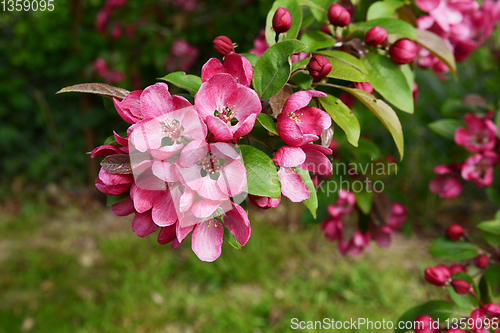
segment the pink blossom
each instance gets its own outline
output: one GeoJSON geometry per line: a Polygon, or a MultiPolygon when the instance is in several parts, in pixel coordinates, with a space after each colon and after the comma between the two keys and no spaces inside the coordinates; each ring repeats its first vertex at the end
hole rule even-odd
{"type": "Polygon", "coordinates": [[[371,223],[369,229],[374,240],[375,240],[379,247],[386,248],[390,246],[391,240],[391,235],[395,234],[395,231],[401,228],[402,224],[406,221],[407,217],[407,213],[406,208],[403,204],[397,202],[393,202],[391,206],[391,216],[388,221],[386,225],[380,226],[371,223]]]}
{"type": "Polygon", "coordinates": [[[262,106],[258,96],[254,90],[237,83],[234,77],[229,74],[221,73],[213,76],[203,84],[195,96],[195,105],[196,109],[203,121],[207,123],[208,127],[213,135],[215,140],[220,141],[236,140],[240,137],[249,133],[253,127],[258,114],[262,111],[262,106]]]}
{"type": "Polygon", "coordinates": [[[101,34],[105,34],[106,32],[106,26],[110,16],[110,12],[108,10],[104,9],[100,11],[99,11],[97,15],[96,14],[95,22],[94,24],[96,28],[101,34]]]}
{"type": "Polygon", "coordinates": [[[342,255],[349,255],[355,257],[361,254],[364,249],[370,250],[370,242],[371,236],[369,231],[364,234],[358,230],[354,234],[351,240],[347,241],[339,240],[337,247],[342,255]]]}
{"type": "Polygon", "coordinates": [[[175,39],[171,45],[170,54],[166,57],[165,62],[165,67],[167,72],[182,71],[187,71],[194,65],[199,54],[199,52],[197,48],[186,41],[182,39],[175,39]]]}
{"type": "Polygon", "coordinates": [[[327,239],[332,242],[341,240],[342,238],[342,232],[343,226],[342,221],[338,218],[329,218],[325,220],[324,220],[320,226],[320,230],[324,232],[327,239]]]}
{"type": "Polygon", "coordinates": [[[224,64],[222,64],[220,60],[216,58],[212,58],[207,61],[202,68],[201,76],[202,82],[206,82],[212,77],[217,74],[224,73],[231,74],[235,78],[236,82],[245,86],[249,87],[252,81],[253,73],[253,69],[251,63],[244,57],[238,54],[234,53],[229,53],[224,58],[224,64]]]}
{"type": "Polygon", "coordinates": [[[330,161],[324,154],[333,154],[331,149],[314,144],[306,144],[300,147],[286,146],[280,147],[273,157],[274,164],[285,167],[298,167],[304,170],[313,172],[319,175],[329,175],[332,171],[332,166],[330,161]]]}
{"type": "Polygon", "coordinates": [[[464,119],[467,129],[459,128],[456,130],[454,139],[457,144],[465,147],[469,152],[482,152],[490,150],[494,147],[496,142],[497,128],[495,124],[490,119],[482,119],[475,115],[471,114],[466,114],[464,119]]]}
{"type": "MultiPolygon", "coordinates": [[[[110,195],[119,195],[125,192],[129,189],[133,182],[133,176],[130,174],[116,174],[110,173],[101,168],[97,179],[95,184],[98,190],[105,194],[110,195]]],[[[103,145],[94,149],[91,154],[92,158],[99,157],[105,157],[118,154],[121,155],[126,155],[126,151],[125,153],[123,147],[121,149],[112,145],[103,145]]]]}
{"type": "Polygon", "coordinates": [[[284,142],[291,146],[302,146],[310,142],[318,140],[321,133],[331,126],[331,117],[325,112],[315,107],[311,107],[307,106],[313,97],[327,97],[324,92],[312,91],[300,91],[291,95],[284,104],[282,112],[277,117],[277,127],[278,133],[284,142]]]}
{"type": "Polygon", "coordinates": [[[458,196],[462,191],[462,185],[459,179],[460,172],[462,168],[462,164],[451,164],[449,165],[439,165],[434,168],[434,173],[441,175],[435,178],[429,183],[429,187],[430,191],[437,194],[443,198],[452,198],[458,196]]]}
{"type": "Polygon", "coordinates": [[[354,194],[341,188],[338,193],[338,196],[336,204],[332,204],[328,206],[328,211],[331,216],[335,218],[339,218],[343,215],[350,213],[353,210],[356,199],[354,194]]]}
{"type": "Polygon", "coordinates": [[[267,43],[265,36],[265,30],[261,30],[258,37],[254,40],[253,45],[255,47],[248,52],[256,55],[259,57],[270,47],[267,43]]]}
{"type": "Polygon", "coordinates": [[[293,202],[301,202],[309,198],[310,196],[308,187],[306,186],[301,177],[297,172],[297,171],[290,167],[280,167],[278,174],[281,184],[281,190],[282,194],[293,202]]]}
{"type": "Polygon", "coordinates": [[[494,164],[498,161],[498,156],[496,153],[489,151],[484,152],[484,153],[471,156],[464,162],[461,173],[462,177],[466,180],[475,182],[478,187],[491,186],[493,182],[493,168],[494,164]]]}

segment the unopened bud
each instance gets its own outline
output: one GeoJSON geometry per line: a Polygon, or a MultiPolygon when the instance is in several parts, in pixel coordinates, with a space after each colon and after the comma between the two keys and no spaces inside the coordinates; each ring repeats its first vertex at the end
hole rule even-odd
{"type": "Polygon", "coordinates": [[[489,263],[489,259],[486,255],[482,254],[475,257],[477,258],[474,259],[474,263],[478,268],[482,269],[487,267],[489,263]]]}
{"type": "Polygon", "coordinates": [[[447,282],[451,275],[450,270],[445,266],[443,265],[439,265],[435,267],[430,267],[425,270],[425,277],[426,281],[437,286],[442,286],[447,282]]]}
{"type": "Polygon", "coordinates": [[[453,279],[451,282],[451,284],[453,288],[458,294],[463,294],[461,295],[468,294],[470,290],[470,288],[471,288],[469,283],[467,281],[460,279],[453,279]]]}
{"type": "Polygon", "coordinates": [[[276,208],[280,204],[281,198],[276,199],[274,198],[258,196],[249,194],[248,196],[251,203],[258,207],[263,209],[276,208]]]}
{"type": "Polygon", "coordinates": [[[376,46],[381,44],[387,37],[387,33],[385,29],[381,27],[377,26],[375,26],[369,30],[366,34],[365,39],[365,44],[369,46],[376,46]]]}
{"type": "Polygon", "coordinates": [[[354,105],[354,101],[353,96],[347,93],[342,93],[337,97],[350,109],[352,109],[354,105]]]}
{"type": "Polygon", "coordinates": [[[371,94],[373,91],[374,90],[372,86],[369,82],[354,82],[353,85],[354,88],[358,89],[363,90],[371,94]]]}
{"type": "Polygon", "coordinates": [[[401,39],[392,44],[389,50],[389,54],[391,59],[396,63],[400,65],[410,63],[416,55],[417,51],[417,47],[415,43],[408,39],[401,39]]]}
{"type": "Polygon", "coordinates": [[[223,56],[224,56],[230,53],[234,52],[234,48],[232,40],[226,36],[217,36],[213,41],[213,46],[215,51],[219,54],[223,56]]]}
{"type": "Polygon", "coordinates": [[[350,13],[343,7],[337,4],[332,4],[329,9],[328,14],[328,18],[331,24],[335,26],[344,27],[348,25],[350,21],[351,17],[350,13]]]}
{"type": "Polygon", "coordinates": [[[276,11],[273,17],[272,23],[273,29],[276,33],[276,42],[278,37],[279,33],[284,33],[286,32],[291,28],[292,24],[292,18],[290,13],[286,8],[280,7],[276,10],[276,11]]]}
{"type": "Polygon", "coordinates": [[[454,264],[449,267],[449,268],[451,275],[452,275],[458,272],[462,272],[466,273],[466,270],[464,266],[458,264],[454,264]]]}
{"type": "Polygon", "coordinates": [[[454,241],[459,239],[460,237],[464,235],[464,229],[460,226],[456,224],[452,224],[446,229],[445,234],[447,238],[454,241]]]}
{"type": "Polygon", "coordinates": [[[316,55],[311,58],[307,67],[309,74],[313,77],[314,81],[318,81],[323,78],[327,76],[330,72],[332,68],[332,66],[328,59],[325,57],[320,55],[316,55]]]}
{"type": "Polygon", "coordinates": [[[320,30],[326,34],[331,35],[331,31],[330,30],[329,25],[328,23],[324,23],[321,27],[321,29],[320,30]]]}
{"type": "Polygon", "coordinates": [[[439,327],[435,329],[435,319],[427,315],[419,315],[421,316],[417,316],[414,320],[414,329],[415,333],[435,333],[440,332],[440,331],[439,327]]]}

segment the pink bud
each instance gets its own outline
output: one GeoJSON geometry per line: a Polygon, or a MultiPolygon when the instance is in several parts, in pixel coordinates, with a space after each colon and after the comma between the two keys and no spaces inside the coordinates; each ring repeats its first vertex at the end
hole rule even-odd
{"type": "Polygon", "coordinates": [[[426,281],[437,286],[442,286],[447,282],[451,275],[450,270],[445,266],[443,265],[439,265],[435,267],[430,267],[425,270],[425,277],[426,281]]]}
{"type": "Polygon", "coordinates": [[[354,82],[353,85],[354,88],[358,89],[363,90],[371,94],[373,91],[374,90],[372,86],[369,82],[354,82]]]}
{"type": "Polygon", "coordinates": [[[381,27],[377,26],[375,26],[369,30],[366,34],[365,39],[365,44],[369,46],[376,46],[381,44],[387,37],[387,33],[385,29],[381,27]]]}
{"type": "Polygon", "coordinates": [[[342,93],[337,97],[350,109],[352,109],[354,105],[354,101],[353,96],[347,93],[342,93]]]}
{"type": "Polygon", "coordinates": [[[290,13],[286,8],[280,7],[276,10],[276,11],[273,17],[272,23],[273,29],[276,33],[278,36],[278,34],[287,32],[291,27],[292,25],[292,18],[290,13]]]}
{"type": "Polygon", "coordinates": [[[463,294],[461,295],[468,294],[471,288],[471,287],[467,281],[460,279],[453,279],[451,282],[451,284],[453,288],[458,294],[463,294]]]}
{"type": "Polygon", "coordinates": [[[416,55],[417,51],[417,47],[415,43],[408,39],[401,39],[392,44],[389,50],[389,54],[391,59],[396,63],[400,65],[410,63],[416,55]]]}
{"type": "Polygon", "coordinates": [[[217,36],[213,41],[213,46],[215,51],[219,54],[223,56],[224,56],[230,53],[234,52],[234,48],[233,43],[229,37],[225,36],[217,36]]]}
{"type": "Polygon", "coordinates": [[[343,7],[337,4],[332,4],[329,9],[328,14],[328,18],[331,24],[335,26],[345,27],[349,24],[351,17],[351,16],[347,10],[343,7]]]}
{"type": "Polygon", "coordinates": [[[431,317],[427,315],[420,315],[415,318],[414,323],[414,329],[415,333],[436,333],[440,332],[439,326],[437,324],[435,320],[431,317]]]}
{"type": "Polygon", "coordinates": [[[323,78],[327,76],[330,72],[332,68],[332,66],[328,59],[326,57],[319,55],[314,55],[310,60],[307,66],[307,68],[311,77],[313,77],[314,81],[318,81],[323,78]]]}
{"type": "Polygon", "coordinates": [[[458,272],[462,272],[466,273],[466,270],[464,266],[458,264],[454,264],[449,267],[449,268],[451,275],[452,275],[458,272]]]}
{"type": "Polygon", "coordinates": [[[462,236],[464,235],[464,229],[460,226],[456,224],[452,224],[446,229],[445,234],[447,238],[453,241],[457,240],[462,236]]]}
{"type": "Polygon", "coordinates": [[[249,194],[248,196],[251,203],[260,208],[264,209],[275,208],[280,204],[281,198],[275,199],[276,198],[264,197],[249,194]]]}
{"type": "Polygon", "coordinates": [[[475,257],[474,262],[477,267],[482,269],[487,267],[489,263],[489,260],[487,256],[483,254],[476,256],[476,259],[475,257]]]}
{"type": "Polygon", "coordinates": [[[331,33],[328,23],[324,23],[321,27],[321,29],[320,30],[326,34],[330,35],[331,33]]]}

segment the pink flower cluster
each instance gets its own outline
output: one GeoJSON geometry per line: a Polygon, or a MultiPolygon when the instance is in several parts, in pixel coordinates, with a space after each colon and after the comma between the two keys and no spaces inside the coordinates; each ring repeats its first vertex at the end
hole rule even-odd
{"type": "Polygon", "coordinates": [[[440,175],[432,180],[429,185],[429,189],[443,198],[452,198],[458,196],[462,191],[462,185],[459,179],[460,175],[465,181],[473,181],[478,187],[491,186],[493,182],[493,169],[499,158],[498,154],[492,150],[497,146],[497,128],[491,119],[493,112],[490,112],[482,118],[476,115],[470,114],[466,114],[464,120],[467,128],[458,128],[455,133],[455,143],[462,146],[467,150],[475,154],[466,159],[463,163],[456,163],[448,165],[439,165],[434,168],[434,172],[440,175]]]}
{"type": "Polygon", "coordinates": [[[246,171],[237,148],[231,143],[250,132],[262,107],[257,94],[248,87],[252,79],[252,67],[246,59],[236,53],[226,56],[224,65],[216,59],[210,59],[203,68],[203,83],[195,97],[194,106],[183,97],[170,94],[166,83],[158,83],[145,89],[131,92],[122,100],[114,99],[116,110],[125,121],[130,124],[125,138],[115,134],[116,145],[106,145],[98,147],[92,152],[92,156],[108,158],[114,162],[119,155],[129,155],[131,171],[115,173],[102,167],[95,185],[101,192],[111,195],[130,194],[127,198],[113,205],[112,210],[118,216],[135,214],[131,227],[139,236],[144,237],[161,228],[158,238],[160,244],[170,243],[176,248],[192,230],[192,249],[201,260],[212,261],[220,257],[224,226],[232,233],[241,245],[246,245],[252,230],[245,210],[239,205],[246,190],[246,171]]]}
{"type": "MultiPolygon", "coordinates": [[[[107,26],[110,19],[113,11],[118,8],[125,6],[128,0],[106,0],[104,7],[100,10],[96,16],[94,24],[97,30],[103,35],[107,33],[107,26]]],[[[115,25],[112,30],[113,39],[119,38],[122,34],[122,30],[120,26],[115,25]]]]}
{"type": "Polygon", "coordinates": [[[355,194],[342,189],[340,190],[336,204],[332,204],[328,206],[328,212],[331,216],[323,221],[319,229],[325,233],[325,237],[332,242],[338,241],[337,247],[342,255],[358,256],[364,250],[370,251],[370,240],[374,239],[379,246],[383,248],[389,247],[391,241],[391,237],[402,225],[406,219],[406,207],[400,203],[394,202],[391,207],[392,214],[387,224],[381,226],[371,223],[365,232],[358,230],[354,231],[350,239],[345,239],[347,231],[342,217],[352,212],[356,201],[355,194]]]}
{"type": "Polygon", "coordinates": [[[186,71],[190,69],[194,64],[199,54],[199,50],[194,46],[182,39],[175,39],[172,44],[169,55],[165,58],[165,67],[167,72],[182,71],[186,71]]]}
{"type": "Polygon", "coordinates": [[[122,82],[125,78],[125,75],[121,72],[115,69],[111,68],[109,68],[106,61],[102,58],[97,58],[94,62],[93,67],[95,72],[101,77],[104,82],[111,84],[118,83],[122,82]]]}
{"type": "MultiPolygon", "coordinates": [[[[423,11],[429,14],[418,18],[417,22],[419,29],[428,30],[443,38],[454,53],[456,60],[460,62],[466,60],[472,52],[484,43],[486,39],[490,36],[496,24],[500,19],[500,2],[496,1],[488,0],[483,1],[481,7],[476,0],[416,0],[416,5],[423,11]]],[[[446,66],[435,57],[427,50],[420,47],[418,61],[420,66],[432,68],[440,78],[445,79],[442,73],[449,70],[446,66]]]]}

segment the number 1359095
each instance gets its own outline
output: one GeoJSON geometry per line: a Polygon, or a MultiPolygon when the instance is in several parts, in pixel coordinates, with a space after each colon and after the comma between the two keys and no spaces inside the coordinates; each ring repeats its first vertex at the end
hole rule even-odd
{"type": "Polygon", "coordinates": [[[1,0],[0,3],[3,11],[43,11],[47,10],[48,11],[52,11],[55,9],[54,4],[54,0],[1,0]]]}

